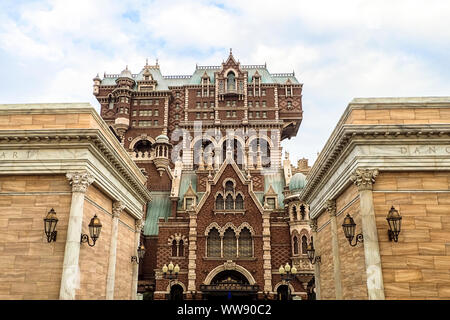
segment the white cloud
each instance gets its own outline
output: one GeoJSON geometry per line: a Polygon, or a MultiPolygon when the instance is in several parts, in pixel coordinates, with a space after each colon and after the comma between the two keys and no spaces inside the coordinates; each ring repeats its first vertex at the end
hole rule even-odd
{"type": "Polygon", "coordinates": [[[236,58],[245,64],[261,64],[266,62],[270,72],[290,72],[294,70],[299,81],[303,83],[304,119],[297,137],[283,143],[294,160],[304,156],[314,160],[352,97],[373,96],[416,96],[449,94],[450,3],[446,1],[415,1],[411,0],[383,1],[271,1],[252,0],[248,1],[163,1],[49,0],[33,3],[0,5],[0,58],[0,65],[4,70],[13,68],[18,81],[0,80],[2,102],[88,101],[98,106],[92,94],[92,78],[98,72],[119,73],[127,64],[133,72],[139,72],[148,56],[151,63],[158,57],[163,74],[188,74],[193,72],[196,63],[203,65],[219,65],[232,47],[236,58]],[[131,11],[134,19],[123,17],[131,11]]]}

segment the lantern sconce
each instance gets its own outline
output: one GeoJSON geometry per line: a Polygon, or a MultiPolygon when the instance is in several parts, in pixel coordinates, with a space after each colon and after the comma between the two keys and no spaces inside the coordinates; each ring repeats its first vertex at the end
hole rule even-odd
{"type": "Polygon", "coordinates": [[[307,252],[308,258],[312,264],[319,263],[320,265],[321,261],[321,256],[315,256],[315,249],[313,245],[313,244],[312,240],[309,245],[307,247],[307,252]]]}
{"type": "Polygon", "coordinates": [[[344,219],[342,226],[344,230],[344,233],[349,243],[352,247],[356,246],[359,242],[363,243],[363,236],[361,233],[357,235],[356,236],[356,242],[352,245],[352,241],[355,236],[355,231],[356,225],[352,217],[348,214],[347,215],[344,219]]]}
{"type": "Polygon", "coordinates": [[[47,237],[48,244],[49,243],[53,241],[57,242],[56,241],[57,232],[56,229],[55,231],[58,220],[57,216],[56,218],[56,213],[53,208],[48,212],[48,213],[44,219],[44,230],[47,237]]]}
{"type": "Polygon", "coordinates": [[[398,242],[398,236],[401,230],[401,222],[402,218],[398,211],[392,206],[388,214],[386,219],[388,223],[389,227],[388,233],[389,239],[390,241],[394,240],[394,242],[398,242]]]}
{"type": "Polygon", "coordinates": [[[137,256],[132,256],[131,258],[131,262],[136,262],[134,263],[139,264],[144,257],[145,253],[146,250],[144,245],[142,244],[138,247],[137,252],[137,256]]]}
{"type": "Polygon", "coordinates": [[[81,243],[87,242],[89,246],[93,247],[94,246],[95,246],[96,241],[99,237],[101,231],[102,225],[99,219],[95,214],[93,218],[90,221],[89,226],[89,230],[90,236],[93,242],[93,244],[90,243],[89,239],[89,235],[85,234],[81,234],[81,243]]]}
{"type": "Polygon", "coordinates": [[[164,264],[164,265],[162,268],[163,275],[164,279],[170,279],[168,280],[176,279],[180,270],[180,268],[177,263],[175,266],[174,266],[172,262],[170,262],[169,265],[164,264]]]}

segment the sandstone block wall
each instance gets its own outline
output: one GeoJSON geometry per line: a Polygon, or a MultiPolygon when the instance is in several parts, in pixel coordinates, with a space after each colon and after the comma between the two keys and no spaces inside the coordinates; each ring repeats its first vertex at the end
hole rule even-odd
{"type": "Polygon", "coordinates": [[[412,172],[408,173],[398,172],[382,172],[374,185],[374,203],[382,264],[385,293],[386,299],[450,299],[450,172],[412,172]],[[393,204],[402,216],[402,229],[397,243],[388,240],[388,227],[385,217],[393,204]]]}
{"type": "Polygon", "coordinates": [[[71,198],[71,189],[64,175],[10,176],[0,176],[0,239],[0,299],[59,299],[62,265],[64,256],[65,244],[71,198]],[[44,230],[44,224],[43,219],[52,207],[55,211],[59,220],[56,228],[57,232],[56,242],[48,243],[44,230]]]}

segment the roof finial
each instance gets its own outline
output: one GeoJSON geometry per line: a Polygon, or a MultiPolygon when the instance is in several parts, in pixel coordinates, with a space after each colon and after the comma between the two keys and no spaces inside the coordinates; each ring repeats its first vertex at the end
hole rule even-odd
{"type": "Polygon", "coordinates": [[[158,66],[158,58],[156,58],[156,66],[158,66]]]}
{"type": "Polygon", "coordinates": [[[126,65],[126,70],[128,70],[128,65],[126,65]]]}
{"type": "Polygon", "coordinates": [[[144,66],[148,66],[148,58],[146,58],[146,65],[144,66]]]}
{"type": "Polygon", "coordinates": [[[232,48],[230,48],[230,55],[232,55],[232,48]]]}

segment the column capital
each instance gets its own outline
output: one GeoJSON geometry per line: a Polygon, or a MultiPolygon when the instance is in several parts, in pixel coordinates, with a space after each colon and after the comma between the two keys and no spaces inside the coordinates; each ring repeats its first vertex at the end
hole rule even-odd
{"type": "Polygon", "coordinates": [[[94,178],[92,174],[88,172],[70,172],[66,174],[66,178],[68,179],[70,184],[72,185],[72,192],[79,192],[84,193],[86,192],[88,187],[94,182],[94,178]]]}
{"type": "Polygon", "coordinates": [[[330,199],[325,202],[325,207],[328,212],[330,216],[336,216],[336,201],[330,199]]]}
{"type": "Polygon", "coordinates": [[[135,231],[136,233],[140,233],[143,229],[145,224],[145,221],[142,219],[137,219],[139,220],[135,220],[135,231]]]}
{"type": "Polygon", "coordinates": [[[358,187],[359,191],[368,190],[372,190],[373,184],[375,183],[375,179],[379,172],[378,169],[369,169],[357,168],[350,178],[357,187],[358,187]]]}
{"type": "Polygon", "coordinates": [[[125,206],[121,201],[117,201],[113,203],[112,212],[113,219],[114,218],[119,218],[120,216],[120,215],[125,208],[125,206]]]}
{"type": "Polygon", "coordinates": [[[309,221],[309,225],[310,227],[312,232],[317,232],[317,219],[312,219],[309,221]]]}

